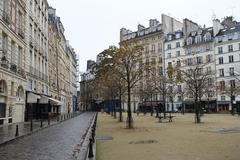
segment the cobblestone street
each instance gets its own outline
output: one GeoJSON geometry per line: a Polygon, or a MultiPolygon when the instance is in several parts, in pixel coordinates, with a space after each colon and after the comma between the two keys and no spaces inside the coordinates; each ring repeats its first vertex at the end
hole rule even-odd
{"type": "Polygon", "coordinates": [[[11,142],[5,145],[0,146],[0,159],[3,160],[64,160],[70,158],[75,146],[78,144],[90,123],[94,113],[84,113],[79,116],[48,128],[42,130],[31,135],[11,142]]]}

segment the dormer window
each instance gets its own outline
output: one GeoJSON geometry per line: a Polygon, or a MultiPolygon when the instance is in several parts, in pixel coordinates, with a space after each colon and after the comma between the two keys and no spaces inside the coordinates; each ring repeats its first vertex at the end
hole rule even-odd
{"type": "Polygon", "coordinates": [[[169,41],[172,40],[172,35],[168,35],[168,39],[169,41]]]}
{"type": "Polygon", "coordinates": [[[202,39],[201,35],[199,35],[195,37],[195,43],[201,43],[202,39]]]}
{"type": "Polygon", "coordinates": [[[210,41],[211,39],[212,38],[210,33],[208,31],[204,36],[204,41],[210,41]]]}
{"type": "Polygon", "coordinates": [[[199,30],[198,33],[198,35],[202,34],[202,30],[199,30]]]}
{"type": "Polygon", "coordinates": [[[196,32],[192,32],[191,35],[191,36],[195,36],[196,34],[196,32]]]}
{"type": "Polygon", "coordinates": [[[192,37],[189,37],[187,40],[187,45],[191,45],[192,43],[192,37]]]}
{"type": "Polygon", "coordinates": [[[180,38],[181,36],[181,34],[179,33],[176,34],[176,39],[180,38]]]}

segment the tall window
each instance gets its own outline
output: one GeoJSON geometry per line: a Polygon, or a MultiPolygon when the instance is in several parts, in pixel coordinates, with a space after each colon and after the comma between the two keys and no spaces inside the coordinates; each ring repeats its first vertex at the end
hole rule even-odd
{"type": "Polygon", "coordinates": [[[162,52],[162,44],[160,43],[158,43],[158,52],[162,52]]]}
{"type": "Polygon", "coordinates": [[[230,76],[234,76],[234,67],[230,67],[232,68],[229,68],[229,72],[230,76]]]}
{"type": "Polygon", "coordinates": [[[176,42],[176,48],[179,48],[180,46],[180,42],[176,42]]]}
{"type": "Polygon", "coordinates": [[[23,50],[21,47],[19,47],[18,52],[18,65],[21,69],[22,67],[22,60],[23,52],[22,54],[23,50]]]}
{"type": "Polygon", "coordinates": [[[167,47],[167,49],[171,49],[171,44],[168,44],[167,47]]]}
{"type": "Polygon", "coordinates": [[[219,71],[220,77],[224,77],[224,69],[219,69],[219,71]]]}
{"type": "Polygon", "coordinates": [[[219,57],[219,64],[223,64],[223,57],[219,57]]]}
{"type": "Polygon", "coordinates": [[[197,63],[197,64],[201,64],[202,62],[202,57],[196,57],[197,63]]]}
{"type": "Polygon", "coordinates": [[[218,52],[219,54],[223,53],[223,48],[222,47],[218,47],[218,52]]]}
{"type": "Polygon", "coordinates": [[[234,89],[235,87],[235,80],[230,80],[230,85],[231,89],[234,89]]]}
{"type": "Polygon", "coordinates": [[[229,55],[229,63],[233,63],[234,62],[234,58],[232,54],[230,57],[229,55]]]}
{"type": "Polygon", "coordinates": [[[155,53],[155,45],[152,45],[152,53],[155,53]]]}
{"type": "Polygon", "coordinates": [[[229,45],[228,48],[228,52],[233,52],[233,45],[229,45]]]}
{"type": "Polygon", "coordinates": [[[179,57],[180,55],[180,51],[176,51],[176,56],[179,57]]]}
{"type": "Polygon", "coordinates": [[[167,56],[167,58],[171,58],[171,53],[168,53],[167,56]]]}
{"type": "Polygon", "coordinates": [[[220,91],[224,91],[225,89],[225,81],[220,81],[220,91]]]}

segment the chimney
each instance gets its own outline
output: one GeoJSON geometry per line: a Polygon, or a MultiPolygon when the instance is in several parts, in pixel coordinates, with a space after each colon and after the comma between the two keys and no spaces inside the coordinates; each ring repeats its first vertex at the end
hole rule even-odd
{"type": "Polygon", "coordinates": [[[215,33],[213,33],[215,37],[219,32],[220,30],[224,28],[224,26],[219,22],[221,21],[217,19],[213,19],[213,31],[215,33]]]}

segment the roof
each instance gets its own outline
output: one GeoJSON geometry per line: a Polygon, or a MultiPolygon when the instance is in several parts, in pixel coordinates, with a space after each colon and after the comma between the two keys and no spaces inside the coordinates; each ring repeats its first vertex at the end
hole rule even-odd
{"type": "Polygon", "coordinates": [[[236,32],[240,32],[240,25],[237,25],[237,26],[226,28],[223,29],[219,31],[219,33],[215,36],[219,36],[231,34],[236,32]]]}

